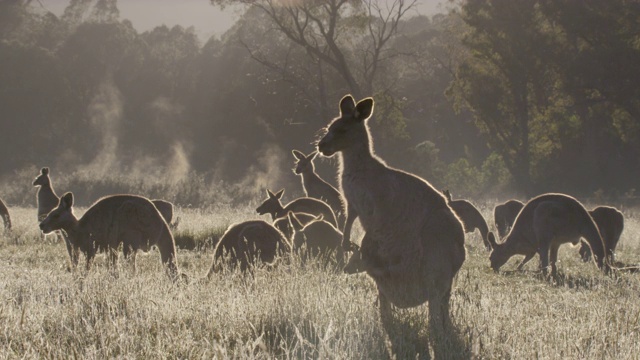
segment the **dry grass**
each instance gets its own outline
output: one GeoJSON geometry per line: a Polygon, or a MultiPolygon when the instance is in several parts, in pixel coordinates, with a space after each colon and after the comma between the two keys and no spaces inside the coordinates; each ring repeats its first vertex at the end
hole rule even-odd
{"type": "MultiPolygon", "coordinates": [[[[14,231],[0,236],[0,358],[230,358],[300,358],[373,359],[388,358],[388,340],[395,345],[397,359],[427,357],[426,306],[396,311],[394,332],[387,340],[377,313],[375,285],[364,275],[347,276],[317,264],[302,265],[298,259],[281,263],[273,270],[257,269],[252,277],[228,270],[208,281],[202,280],[211,265],[211,249],[206,247],[200,251],[178,251],[179,267],[191,277],[189,284],[174,284],[164,275],[157,250],[138,257],[138,273],[134,275],[125,263],[115,271],[108,269],[103,255],[99,255],[92,271],[68,273],[66,249],[62,243],[41,242],[36,226],[35,209],[13,208],[14,231]]],[[[559,278],[554,284],[541,279],[534,270],[538,261],[532,261],[523,272],[511,272],[519,259],[510,260],[500,275],[488,269],[488,255],[482,248],[480,235],[476,232],[467,238],[468,258],[456,280],[451,309],[462,343],[451,349],[454,358],[600,358],[633,359],[640,353],[640,273],[619,273],[607,278],[592,265],[579,261],[576,248],[562,246],[559,278]]],[[[181,222],[177,234],[205,238],[224,230],[228,224],[257,217],[252,209],[221,208],[208,210],[178,209],[181,222]]],[[[640,224],[635,216],[627,219],[618,254],[618,260],[628,263],[640,262],[640,224]]]]}

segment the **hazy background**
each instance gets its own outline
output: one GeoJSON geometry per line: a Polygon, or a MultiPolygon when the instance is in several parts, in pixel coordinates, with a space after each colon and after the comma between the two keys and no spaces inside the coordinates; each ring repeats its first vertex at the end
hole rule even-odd
{"type": "MultiPolygon", "coordinates": [[[[139,1],[93,0],[54,1],[0,0],[0,151],[5,155],[0,163],[0,196],[11,204],[35,204],[32,180],[43,166],[49,166],[56,192],[74,191],[81,205],[113,192],[133,192],[152,197],[163,197],[182,205],[205,206],[214,202],[239,203],[260,198],[266,189],[287,188],[287,198],[301,194],[300,180],[290,171],[294,164],[292,148],[310,153],[322,127],[338,113],[337,103],[345,93],[376,98],[376,114],[370,121],[376,150],[389,164],[419,174],[439,188],[449,188],[455,196],[503,200],[514,195],[522,199],[542,192],[556,191],[605,202],[633,201],[639,174],[640,116],[640,16],[638,1],[457,1],[360,1],[344,3],[334,15],[315,3],[290,1],[254,1],[250,6],[234,0],[139,1]],[[294,9],[311,24],[299,34],[287,9],[294,9]],[[319,23],[327,30],[334,23],[337,31],[322,34],[319,23]]],[[[320,158],[316,162],[320,175],[335,183],[336,160],[320,158]]]]}

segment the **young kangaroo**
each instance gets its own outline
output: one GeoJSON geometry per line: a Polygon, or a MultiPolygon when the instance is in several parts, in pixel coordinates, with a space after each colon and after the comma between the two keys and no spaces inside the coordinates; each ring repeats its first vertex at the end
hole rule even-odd
{"type": "Polygon", "coordinates": [[[277,255],[282,255],[291,251],[291,245],[285,237],[283,233],[278,230],[272,225],[262,220],[253,220],[231,225],[223,235],[214,250],[214,257],[213,262],[207,277],[209,278],[221,269],[220,258],[228,254],[232,264],[239,264],[241,271],[245,271],[253,265],[256,259],[268,264],[273,263],[277,255]]]}
{"type": "Polygon", "coordinates": [[[461,222],[449,206],[442,194],[426,181],[412,174],[389,167],[374,154],[367,121],[373,113],[374,103],[373,98],[366,98],[356,104],[352,96],[347,94],[340,102],[340,115],[329,124],[325,135],[318,143],[318,151],[325,156],[340,155],[340,185],[346,204],[347,217],[343,233],[343,246],[350,247],[350,232],[357,216],[366,233],[359,248],[367,272],[378,285],[380,312],[384,325],[391,322],[391,304],[401,308],[413,307],[429,302],[429,326],[434,344],[436,358],[447,356],[443,348],[444,332],[452,326],[450,322],[449,303],[453,279],[465,260],[464,233],[461,222]]]}
{"type": "Polygon", "coordinates": [[[496,271],[514,255],[518,254],[525,255],[525,258],[518,267],[519,269],[537,253],[540,258],[540,267],[544,274],[547,275],[547,268],[551,265],[551,275],[556,276],[556,265],[558,249],[561,244],[570,242],[576,245],[582,237],[588,242],[599,268],[608,273],[609,265],[604,255],[608,253],[606,245],[603,241],[597,226],[584,206],[574,198],[567,195],[550,193],[538,196],[530,200],[519,213],[511,230],[502,243],[497,245],[494,236],[488,236],[493,249],[490,255],[491,267],[496,271]]]}
{"type": "Polygon", "coordinates": [[[135,270],[135,254],[137,250],[148,251],[152,245],[156,245],[160,252],[162,261],[171,277],[175,279],[178,274],[175,243],[168,226],[151,201],[143,197],[132,195],[114,195],[105,197],[99,200],[90,207],[81,218],[77,219],[73,212],[73,194],[69,192],[62,197],[57,208],[50,212],[48,216],[40,223],[40,229],[46,233],[61,229],[66,232],[74,250],[72,257],[73,264],[77,266],[78,258],[78,251],[82,251],[86,257],[88,270],[96,253],[100,251],[107,251],[110,258],[110,264],[115,265],[118,255],[116,251],[122,242],[125,256],[133,255],[135,270]]]}
{"type": "Polygon", "coordinates": [[[504,238],[507,234],[512,226],[518,214],[525,204],[517,200],[509,200],[506,202],[495,206],[494,211],[494,221],[500,238],[504,238]]]}
{"type": "MultiPolygon", "coordinates": [[[[606,247],[608,250],[607,255],[611,264],[613,264],[614,260],[615,250],[619,241],[622,232],[624,228],[624,216],[620,211],[613,207],[603,206],[599,206],[590,211],[589,212],[599,229],[601,235],[606,247]]],[[[582,242],[579,251],[579,253],[584,262],[591,260],[591,250],[588,245],[582,242]]]]}
{"type": "MultiPolygon", "coordinates": [[[[289,239],[295,249],[296,244],[293,243],[293,240],[296,233],[296,230],[292,224],[290,218],[287,213],[287,215],[274,220],[273,225],[284,234],[287,239],[289,239]]],[[[311,214],[299,212],[294,214],[295,215],[299,223],[303,226],[311,222],[316,220],[318,217],[311,214]]]]}
{"type": "Polygon", "coordinates": [[[315,151],[306,156],[301,152],[297,150],[292,150],[293,155],[296,157],[297,161],[294,171],[296,174],[301,175],[303,189],[307,197],[315,198],[325,201],[337,215],[341,226],[344,222],[344,214],[342,197],[339,191],[316,174],[313,161],[318,152],[315,151]]]}
{"type": "Polygon", "coordinates": [[[4,225],[5,230],[11,230],[12,225],[11,224],[11,220],[10,215],[8,209],[6,205],[3,201],[4,200],[0,199],[0,215],[3,219],[4,225]]]}
{"type": "Polygon", "coordinates": [[[466,200],[452,200],[449,190],[444,190],[443,193],[445,196],[449,205],[452,209],[455,212],[462,222],[465,233],[473,233],[477,228],[480,232],[487,251],[491,249],[488,239],[489,229],[485,219],[477,208],[473,204],[466,200]]]}
{"type": "Polygon", "coordinates": [[[294,250],[306,248],[307,254],[313,257],[324,256],[329,256],[334,253],[337,262],[339,266],[344,266],[344,251],[341,245],[343,235],[337,228],[328,222],[323,220],[322,215],[310,221],[302,222],[298,218],[304,218],[308,214],[288,212],[288,219],[294,231],[291,241],[294,250]]]}
{"type": "Polygon", "coordinates": [[[331,207],[324,202],[318,199],[306,197],[297,198],[284,206],[282,205],[280,200],[284,192],[284,188],[274,195],[270,190],[267,190],[268,197],[256,210],[260,215],[271,214],[273,220],[287,215],[289,211],[296,212],[302,212],[317,215],[323,215],[325,220],[337,227],[337,223],[335,215],[331,207]]]}

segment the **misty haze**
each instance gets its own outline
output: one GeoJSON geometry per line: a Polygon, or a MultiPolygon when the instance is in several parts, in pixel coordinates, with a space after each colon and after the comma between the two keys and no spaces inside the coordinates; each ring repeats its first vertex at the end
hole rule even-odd
{"type": "Polygon", "coordinates": [[[512,358],[635,358],[640,348],[637,337],[640,250],[637,190],[640,177],[640,6],[637,0],[250,0],[0,0],[0,213],[6,230],[0,233],[0,270],[9,281],[0,291],[1,304],[0,357],[52,358],[73,356],[87,358],[387,358],[512,358]]]}

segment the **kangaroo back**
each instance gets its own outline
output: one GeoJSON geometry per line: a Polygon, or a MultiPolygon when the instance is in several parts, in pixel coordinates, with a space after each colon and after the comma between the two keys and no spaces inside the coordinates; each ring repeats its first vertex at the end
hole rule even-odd
{"type": "Polygon", "coordinates": [[[318,216],[322,215],[324,219],[337,228],[337,221],[334,213],[330,206],[320,200],[313,198],[305,197],[303,198],[299,198],[287,204],[278,215],[278,217],[286,216],[289,211],[296,213],[306,213],[318,216]]]}

